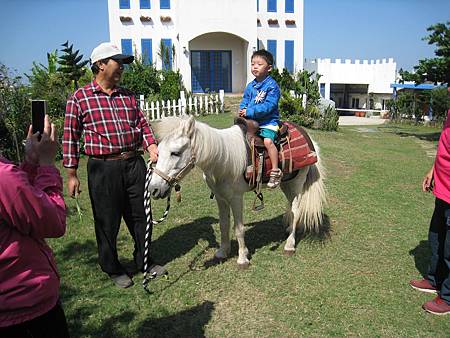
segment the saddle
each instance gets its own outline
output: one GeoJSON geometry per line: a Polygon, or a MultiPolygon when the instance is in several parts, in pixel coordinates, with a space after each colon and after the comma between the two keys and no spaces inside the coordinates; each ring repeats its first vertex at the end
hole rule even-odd
{"type": "MultiPolygon", "coordinates": [[[[306,166],[311,165],[317,162],[317,156],[312,142],[309,136],[303,128],[291,122],[282,122],[275,142],[279,153],[279,166],[283,173],[283,177],[282,181],[286,181],[295,177],[300,169],[306,166]]],[[[270,171],[272,167],[270,159],[266,151],[262,138],[257,135],[259,128],[258,122],[240,117],[235,119],[235,124],[239,126],[243,131],[247,141],[247,169],[245,174],[245,178],[251,186],[255,188],[262,183],[268,183],[270,176],[270,171]]]]}

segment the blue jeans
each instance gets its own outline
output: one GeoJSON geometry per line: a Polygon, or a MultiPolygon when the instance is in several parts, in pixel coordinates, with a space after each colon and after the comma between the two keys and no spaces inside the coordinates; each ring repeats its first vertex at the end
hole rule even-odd
{"type": "Polygon", "coordinates": [[[450,204],[436,197],[434,212],[430,224],[428,239],[431,249],[431,261],[426,278],[440,291],[440,297],[450,305],[450,204]]]}

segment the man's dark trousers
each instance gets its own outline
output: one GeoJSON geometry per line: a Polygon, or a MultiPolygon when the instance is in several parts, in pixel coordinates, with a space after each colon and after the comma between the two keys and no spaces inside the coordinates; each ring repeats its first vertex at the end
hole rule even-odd
{"type": "Polygon", "coordinates": [[[89,191],[95,224],[96,237],[98,249],[99,263],[102,270],[109,274],[120,274],[127,273],[118,260],[116,243],[122,216],[134,241],[134,260],[137,268],[141,271],[143,270],[143,258],[145,238],[146,219],[144,205],[144,189],[146,170],[145,162],[140,155],[126,160],[107,160],[88,158],[88,181],[89,191]]]}
{"type": "Polygon", "coordinates": [[[431,260],[428,273],[426,277],[430,282],[440,290],[440,295],[450,306],[450,218],[450,204],[436,197],[434,212],[430,224],[428,239],[431,249],[431,260]]]}

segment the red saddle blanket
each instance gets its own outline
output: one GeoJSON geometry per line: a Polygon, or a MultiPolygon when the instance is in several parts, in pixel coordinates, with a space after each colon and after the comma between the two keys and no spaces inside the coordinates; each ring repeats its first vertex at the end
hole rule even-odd
{"type": "MultiPolygon", "coordinates": [[[[295,173],[300,169],[306,166],[311,165],[317,162],[317,155],[315,151],[314,146],[309,136],[303,128],[291,122],[283,122],[283,124],[287,126],[287,132],[283,135],[280,136],[279,145],[279,168],[282,169],[285,179],[293,178],[291,174],[295,173]]],[[[272,168],[271,162],[265,148],[250,146],[251,156],[251,162],[246,173],[246,179],[255,184],[258,177],[258,170],[261,166],[259,153],[264,152],[264,161],[262,165],[262,182],[265,183],[269,180],[270,172],[272,168]]]]}

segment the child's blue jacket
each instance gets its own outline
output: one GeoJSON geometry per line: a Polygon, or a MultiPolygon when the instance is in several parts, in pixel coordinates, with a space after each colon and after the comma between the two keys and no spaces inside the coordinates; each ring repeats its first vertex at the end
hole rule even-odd
{"type": "Polygon", "coordinates": [[[247,86],[244,92],[243,98],[240,104],[240,109],[246,108],[246,117],[258,121],[261,127],[272,125],[278,125],[279,119],[278,103],[280,98],[280,89],[277,83],[271,76],[267,76],[262,82],[257,82],[256,79],[250,82],[247,86]]]}

